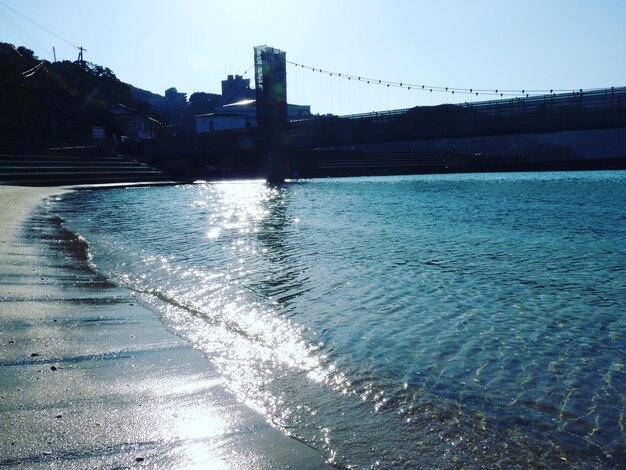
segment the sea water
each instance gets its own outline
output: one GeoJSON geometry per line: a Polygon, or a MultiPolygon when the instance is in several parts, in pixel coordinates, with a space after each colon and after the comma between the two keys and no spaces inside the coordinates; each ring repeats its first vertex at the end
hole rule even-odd
{"type": "Polygon", "coordinates": [[[552,173],[506,173],[301,180],[276,186],[257,181],[84,191],[64,195],[50,210],[64,219],[66,227],[88,240],[92,265],[113,281],[135,292],[172,329],[204,351],[238,399],[264,414],[276,427],[316,448],[338,467],[358,468],[613,467],[626,460],[626,172],[558,172],[552,173]]]}

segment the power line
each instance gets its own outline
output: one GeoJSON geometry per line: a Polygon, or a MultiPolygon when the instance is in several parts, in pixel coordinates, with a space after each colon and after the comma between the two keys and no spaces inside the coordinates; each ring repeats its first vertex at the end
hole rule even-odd
{"type": "MultiPolygon", "coordinates": [[[[83,61],[83,52],[88,50],[82,47],[83,46],[78,46],[68,39],[66,39],[62,36],[47,28],[43,25],[29,18],[0,0],[0,6],[4,7],[5,9],[0,9],[0,10],[5,16],[10,18],[10,15],[7,14],[7,9],[11,11],[18,16],[31,23],[64,42],[74,47],[79,50],[78,57],[78,61],[82,63],[83,61]]],[[[24,33],[25,34],[29,33],[16,22],[15,22],[24,33]]],[[[56,52],[55,55],[55,63],[56,61],[56,52]]],[[[26,76],[33,75],[31,74],[26,76]]]]}
{"type": "Polygon", "coordinates": [[[2,18],[2,22],[0,24],[3,34],[6,35],[6,42],[13,42],[18,45],[26,43],[34,45],[43,50],[43,45],[29,32],[17,18],[0,5],[0,15],[2,18]]]}
{"type": "Polygon", "coordinates": [[[27,17],[18,11],[8,5],[2,1],[0,1],[0,5],[11,11],[15,14],[50,34],[54,36],[72,46],[76,48],[81,49],[81,48],[72,42],[56,33],[52,31],[46,27],[35,21],[27,17]]]}

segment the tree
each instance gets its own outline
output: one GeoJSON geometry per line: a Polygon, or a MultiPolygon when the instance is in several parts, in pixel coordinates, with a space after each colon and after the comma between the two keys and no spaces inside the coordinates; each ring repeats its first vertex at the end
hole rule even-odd
{"type": "Polygon", "coordinates": [[[195,92],[190,95],[189,100],[189,113],[193,116],[200,114],[205,114],[214,112],[216,107],[219,105],[219,101],[220,95],[211,93],[199,92],[195,92]]]}

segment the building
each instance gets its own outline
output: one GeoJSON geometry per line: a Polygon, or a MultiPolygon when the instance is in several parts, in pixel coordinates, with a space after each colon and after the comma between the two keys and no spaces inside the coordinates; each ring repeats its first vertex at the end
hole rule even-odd
{"type": "Polygon", "coordinates": [[[149,103],[156,112],[164,115],[168,115],[172,113],[180,113],[184,112],[187,106],[187,97],[186,93],[177,92],[177,88],[173,87],[166,90],[164,97],[154,98],[150,99],[149,103]]]}
{"type": "Polygon", "coordinates": [[[221,102],[222,105],[226,105],[246,100],[255,99],[255,91],[250,88],[250,79],[245,79],[240,75],[228,75],[226,80],[222,80],[221,85],[222,91],[221,102]]]}
{"type": "Polygon", "coordinates": [[[200,133],[256,126],[256,108],[254,100],[242,100],[242,101],[219,107],[215,113],[203,114],[195,116],[196,129],[196,133],[200,133]]]}
{"type": "Polygon", "coordinates": [[[187,103],[187,98],[186,93],[178,92],[175,87],[171,87],[165,91],[165,98],[168,102],[174,106],[181,107],[185,107],[187,103]]]}
{"type": "Polygon", "coordinates": [[[109,106],[109,110],[118,124],[123,135],[135,140],[148,140],[156,137],[158,130],[161,126],[161,123],[155,119],[144,115],[138,111],[120,104],[109,106]]]}
{"type": "MultiPolygon", "coordinates": [[[[195,115],[196,133],[204,133],[208,132],[257,126],[257,113],[256,100],[252,99],[248,99],[225,105],[218,108],[215,113],[195,115]]],[[[306,105],[287,104],[287,116],[289,121],[292,121],[312,118],[310,106],[306,105]]]]}

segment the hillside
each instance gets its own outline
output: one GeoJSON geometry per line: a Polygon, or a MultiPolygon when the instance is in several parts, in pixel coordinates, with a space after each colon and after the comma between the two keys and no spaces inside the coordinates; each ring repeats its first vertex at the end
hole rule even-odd
{"type": "Polygon", "coordinates": [[[0,93],[0,141],[40,142],[45,141],[67,141],[90,138],[92,125],[105,126],[109,133],[117,132],[118,128],[107,108],[112,104],[120,103],[149,114],[151,108],[147,102],[134,96],[129,85],[120,81],[110,69],[87,62],[82,63],[67,61],[53,63],[38,59],[31,50],[0,42],[0,81],[4,84],[0,93]]]}

